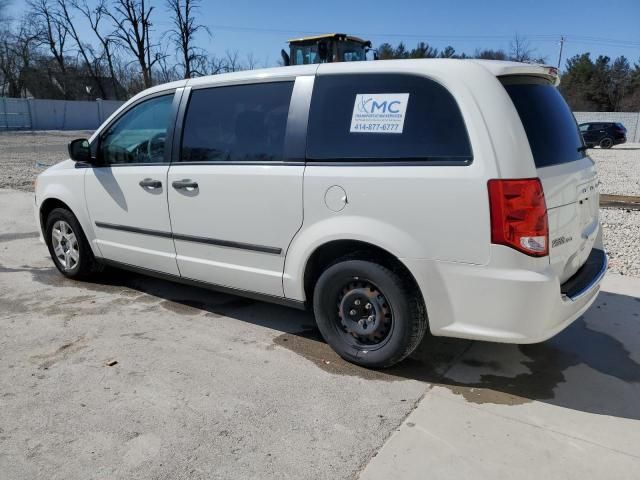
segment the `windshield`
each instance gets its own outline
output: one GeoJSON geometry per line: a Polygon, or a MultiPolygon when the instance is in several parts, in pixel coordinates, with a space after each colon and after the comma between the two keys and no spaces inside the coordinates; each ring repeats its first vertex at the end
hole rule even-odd
{"type": "Polygon", "coordinates": [[[519,115],[526,132],[535,163],[537,168],[575,161],[585,157],[583,140],[574,117],[569,107],[557,89],[546,81],[535,77],[515,76],[500,78],[519,115]]]}
{"type": "Polygon", "coordinates": [[[366,60],[366,54],[365,50],[362,45],[354,42],[342,42],[338,44],[339,54],[340,58],[342,58],[342,61],[348,62],[353,61],[362,61],[366,60]]]}
{"type": "Polygon", "coordinates": [[[296,65],[311,64],[318,63],[317,58],[317,45],[308,45],[306,46],[291,46],[291,56],[292,64],[296,65]]]}

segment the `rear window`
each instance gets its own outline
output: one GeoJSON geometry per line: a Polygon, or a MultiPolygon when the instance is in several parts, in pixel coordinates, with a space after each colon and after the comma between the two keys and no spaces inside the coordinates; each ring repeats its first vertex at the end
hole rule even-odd
{"type": "Polygon", "coordinates": [[[403,74],[344,74],[320,76],[315,80],[310,112],[307,149],[307,158],[311,161],[338,162],[390,162],[396,164],[404,162],[424,162],[442,164],[466,165],[472,161],[472,152],[465,124],[459,108],[451,93],[441,85],[427,78],[403,74]]]}
{"type": "Polygon", "coordinates": [[[533,77],[503,77],[501,80],[519,115],[526,132],[535,163],[537,168],[571,162],[586,157],[583,147],[583,141],[573,114],[564,99],[556,88],[544,80],[533,77]]]}

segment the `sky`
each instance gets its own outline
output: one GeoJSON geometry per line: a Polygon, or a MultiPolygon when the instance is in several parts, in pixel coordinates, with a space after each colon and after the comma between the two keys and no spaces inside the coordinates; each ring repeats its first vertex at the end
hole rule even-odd
{"type": "MultiPolygon", "coordinates": [[[[578,1],[522,0],[448,0],[444,1],[416,0],[359,1],[335,0],[295,1],[289,0],[202,0],[198,20],[211,29],[212,37],[202,33],[197,43],[219,57],[227,51],[238,51],[242,59],[251,53],[261,66],[275,66],[280,58],[280,48],[287,48],[287,39],[308,34],[332,32],[348,33],[372,40],[374,47],[386,41],[395,45],[402,40],[409,49],[422,40],[440,49],[450,44],[459,52],[473,53],[476,48],[509,49],[510,42],[516,33],[528,40],[537,57],[545,57],[548,64],[557,65],[561,34],[565,37],[563,61],[578,53],[591,52],[593,58],[600,54],[613,57],[624,55],[632,62],[640,63],[640,0],[582,0],[578,1]]],[[[172,26],[163,0],[148,0],[156,9],[151,16],[157,38],[172,26]]],[[[10,11],[17,17],[24,9],[24,0],[14,0],[10,11]]]]}

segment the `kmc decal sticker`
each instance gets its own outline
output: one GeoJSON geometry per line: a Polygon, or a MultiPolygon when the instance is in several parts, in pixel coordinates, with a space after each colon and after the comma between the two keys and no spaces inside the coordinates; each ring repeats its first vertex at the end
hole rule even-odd
{"type": "Polygon", "coordinates": [[[409,97],[409,93],[387,93],[383,94],[357,94],[355,100],[350,128],[350,132],[365,133],[390,133],[401,134],[403,130],[406,109],[409,97]]]}

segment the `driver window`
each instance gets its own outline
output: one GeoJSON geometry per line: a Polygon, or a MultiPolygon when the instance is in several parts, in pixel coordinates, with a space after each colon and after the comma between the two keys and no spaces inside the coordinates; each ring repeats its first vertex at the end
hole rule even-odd
{"type": "Polygon", "coordinates": [[[112,125],[107,130],[101,137],[100,144],[100,158],[102,163],[110,165],[119,164],[144,163],[165,163],[165,143],[170,120],[174,95],[170,94],[153,98],[136,105],[128,111],[112,125]]]}

